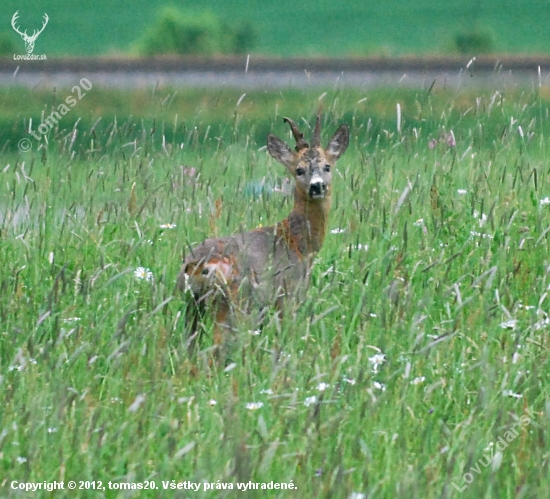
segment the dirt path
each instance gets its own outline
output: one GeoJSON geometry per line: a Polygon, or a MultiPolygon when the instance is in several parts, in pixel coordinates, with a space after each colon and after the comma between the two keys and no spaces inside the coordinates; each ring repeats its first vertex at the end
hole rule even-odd
{"type": "Polygon", "coordinates": [[[486,57],[473,60],[463,57],[435,58],[410,58],[388,59],[378,58],[356,59],[269,59],[252,56],[217,59],[189,58],[156,58],[142,59],[98,58],[52,59],[44,61],[16,61],[8,59],[0,59],[0,86],[18,85],[47,88],[72,86],[85,76],[95,85],[107,87],[128,88],[155,86],[220,87],[234,87],[246,89],[273,89],[340,86],[344,87],[369,88],[385,86],[430,87],[434,81],[437,86],[457,87],[470,85],[503,87],[510,85],[539,84],[550,85],[550,57],[486,57]]]}

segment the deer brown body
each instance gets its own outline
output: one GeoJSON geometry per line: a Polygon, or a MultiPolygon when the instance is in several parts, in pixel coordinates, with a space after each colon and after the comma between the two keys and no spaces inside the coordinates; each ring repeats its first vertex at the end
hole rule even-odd
{"type": "Polygon", "coordinates": [[[290,125],[297,145],[293,152],[286,143],[274,135],[268,134],[267,147],[272,157],[285,166],[295,179],[294,206],[288,217],[273,226],[260,228],[226,237],[208,239],[196,246],[186,258],[178,278],[178,287],[183,291],[190,291],[194,297],[188,305],[188,317],[192,317],[192,327],[189,350],[193,352],[198,331],[200,317],[199,310],[204,308],[205,303],[210,303],[215,312],[214,345],[221,345],[236,316],[241,312],[248,313],[253,309],[261,311],[274,305],[282,309],[287,299],[295,299],[305,291],[313,258],[322,246],[327,228],[331,202],[332,169],[339,158],[346,150],[349,140],[349,131],[347,125],[341,125],[330,140],[327,148],[320,147],[320,116],[318,116],[311,146],[306,142],[294,123],[285,118],[290,125]]]}

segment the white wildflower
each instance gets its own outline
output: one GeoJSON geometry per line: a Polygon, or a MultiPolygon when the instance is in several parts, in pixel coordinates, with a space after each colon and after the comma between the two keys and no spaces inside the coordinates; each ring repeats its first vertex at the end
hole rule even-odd
{"type": "Polygon", "coordinates": [[[385,362],[385,354],[378,353],[368,359],[371,364],[372,362],[373,366],[373,372],[378,372],[378,368],[381,364],[385,362]]]}
{"type": "Polygon", "coordinates": [[[383,384],[379,382],[375,381],[373,381],[373,387],[379,390],[384,391],[386,390],[386,386],[383,384]]]}
{"type": "Polygon", "coordinates": [[[273,394],[273,390],[269,388],[270,389],[264,389],[260,390],[260,394],[264,394],[271,395],[273,394]]]}
{"type": "Polygon", "coordinates": [[[547,205],[549,205],[550,203],[550,197],[545,197],[539,201],[540,206],[547,205]]]}
{"type": "Polygon", "coordinates": [[[458,189],[457,191],[459,195],[463,195],[467,194],[467,190],[465,189],[458,189]]]}
{"type": "Polygon", "coordinates": [[[138,267],[134,272],[135,277],[139,279],[143,279],[147,281],[151,281],[153,279],[153,275],[150,269],[142,267],[138,267]]]}
{"type": "Polygon", "coordinates": [[[318,384],[317,389],[320,391],[324,391],[331,386],[327,383],[322,382],[318,384]]]}
{"type": "Polygon", "coordinates": [[[533,324],[533,329],[536,330],[542,329],[550,324],[550,318],[548,317],[546,317],[542,319],[533,324]]]}
{"type": "Polygon", "coordinates": [[[474,211],[473,215],[478,221],[478,225],[479,227],[483,227],[487,221],[488,219],[488,217],[484,214],[479,214],[479,212],[475,211],[474,211]]]}
{"type": "Polygon", "coordinates": [[[19,464],[23,464],[23,463],[27,462],[27,458],[19,456],[19,457],[16,458],[16,459],[19,464]]]}
{"type": "Polygon", "coordinates": [[[81,320],[81,318],[79,317],[70,317],[63,319],[63,322],[68,323],[77,322],[81,320]]]}
{"type": "Polygon", "coordinates": [[[415,226],[422,227],[426,224],[424,224],[424,220],[422,217],[412,224],[415,226]]]}
{"type": "Polygon", "coordinates": [[[161,224],[159,227],[162,229],[173,229],[177,227],[177,225],[175,224],[169,223],[165,223],[167,224],[161,224]]]}
{"type": "Polygon", "coordinates": [[[249,410],[257,410],[264,406],[263,402],[250,402],[246,404],[246,408],[249,410]]]}
{"type": "Polygon", "coordinates": [[[415,377],[411,382],[411,384],[415,385],[419,385],[421,384],[425,381],[425,377],[423,376],[418,376],[420,377],[415,377]]]}
{"type": "Polygon", "coordinates": [[[493,235],[487,234],[482,234],[478,232],[474,231],[470,231],[470,234],[474,236],[485,238],[493,239],[493,235]]]}
{"type": "Polygon", "coordinates": [[[316,403],[317,399],[317,397],[315,396],[309,396],[311,397],[307,397],[304,401],[304,405],[307,407],[316,403]]]}
{"type": "Polygon", "coordinates": [[[213,399],[212,399],[208,401],[208,404],[211,406],[217,405],[217,401],[213,399]]]}
{"type": "Polygon", "coordinates": [[[523,395],[518,393],[515,393],[511,390],[503,390],[502,395],[519,399],[523,397],[523,395]]]}
{"type": "Polygon", "coordinates": [[[517,320],[515,319],[510,319],[510,320],[500,323],[500,327],[504,329],[515,329],[517,322],[517,320]]]}
{"type": "Polygon", "coordinates": [[[339,228],[335,228],[337,229],[332,229],[331,232],[333,234],[338,234],[345,233],[346,231],[345,229],[339,228]]]}

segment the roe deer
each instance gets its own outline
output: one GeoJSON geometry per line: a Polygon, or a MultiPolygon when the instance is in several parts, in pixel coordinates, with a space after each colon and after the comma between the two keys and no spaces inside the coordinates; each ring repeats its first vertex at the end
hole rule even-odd
{"type": "Polygon", "coordinates": [[[272,157],[286,167],[295,180],[294,197],[294,206],[288,217],[274,225],[236,234],[232,236],[208,239],[192,249],[186,258],[178,278],[178,288],[182,291],[190,291],[194,297],[189,300],[187,317],[193,322],[188,345],[190,355],[194,352],[200,318],[206,302],[213,306],[215,315],[214,344],[217,349],[223,344],[224,330],[230,330],[236,313],[240,311],[246,313],[257,306],[262,312],[274,304],[282,311],[285,300],[305,291],[313,258],[322,246],[326,231],[331,203],[332,168],[347,148],[349,141],[349,130],[347,124],[340,125],[324,150],[320,145],[320,116],[318,114],[311,146],[306,142],[293,121],[287,118],[283,120],[289,124],[296,143],[295,152],[282,140],[270,133],[267,138],[267,148],[272,157]]]}

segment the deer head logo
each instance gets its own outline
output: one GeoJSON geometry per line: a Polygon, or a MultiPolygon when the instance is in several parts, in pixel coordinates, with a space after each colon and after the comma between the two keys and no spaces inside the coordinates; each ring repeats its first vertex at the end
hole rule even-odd
{"type": "Polygon", "coordinates": [[[28,55],[32,54],[34,47],[35,42],[37,38],[47,25],[49,19],[46,13],[44,13],[44,19],[42,27],[40,30],[34,30],[31,36],[27,35],[27,31],[21,32],[17,27],[16,23],[18,16],[18,11],[12,16],[11,24],[13,28],[23,39],[25,43],[25,48],[28,55]]]}

